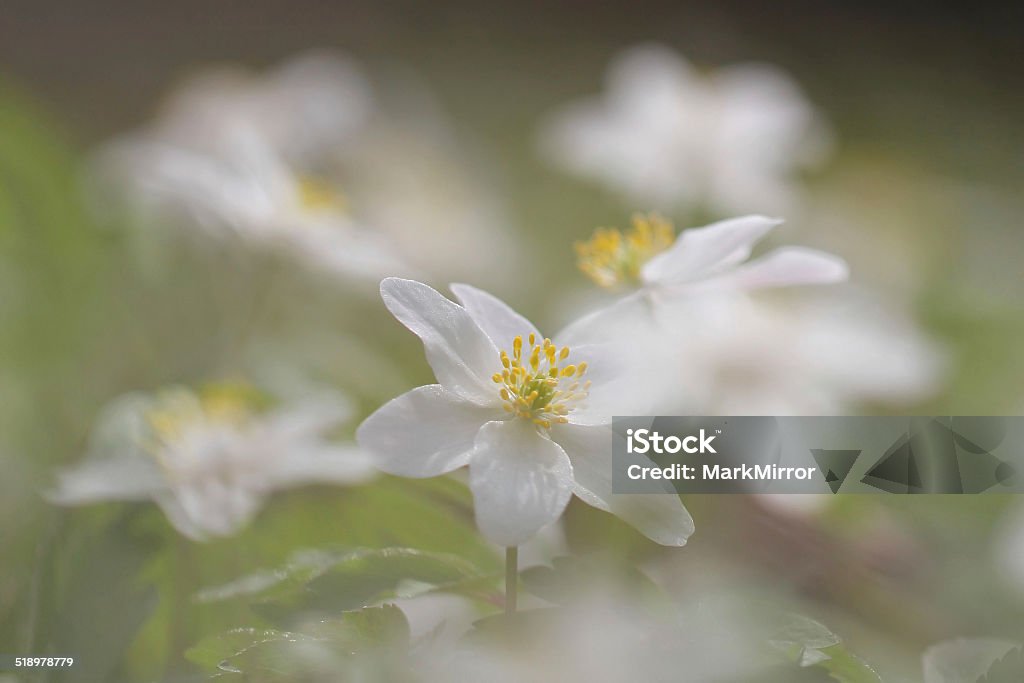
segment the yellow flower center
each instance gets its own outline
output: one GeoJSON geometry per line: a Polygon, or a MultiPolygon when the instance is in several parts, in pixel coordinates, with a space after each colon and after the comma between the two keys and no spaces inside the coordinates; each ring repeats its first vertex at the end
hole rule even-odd
{"type": "Polygon", "coordinates": [[[162,443],[177,441],[189,427],[201,423],[214,423],[226,425],[239,425],[250,419],[262,398],[260,392],[248,384],[237,382],[227,382],[207,385],[197,393],[181,389],[166,392],[159,397],[157,407],[147,413],[146,419],[156,438],[162,443]]]}
{"type": "Polygon", "coordinates": [[[564,345],[560,350],[547,338],[538,343],[536,335],[531,333],[528,338],[529,350],[524,354],[523,336],[517,336],[513,339],[511,356],[504,350],[499,353],[503,370],[493,375],[492,380],[500,386],[499,394],[504,402],[503,408],[515,416],[527,419],[539,426],[548,429],[555,423],[567,423],[567,415],[588,393],[591,382],[582,379],[587,369],[587,363],[569,364],[570,349],[564,345]]]}
{"type": "Polygon", "coordinates": [[[312,212],[332,212],[345,213],[348,208],[348,203],[343,193],[333,185],[318,177],[309,175],[300,175],[296,182],[296,190],[299,202],[303,209],[312,212]]]}
{"type": "Polygon", "coordinates": [[[646,262],[672,245],[675,238],[671,222],[655,213],[633,215],[630,229],[623,231],[612,228],[598,228],[589,240],[575,243],[578,267],[600,287],[611,288],[624,284],[634,284],[639,282],[641,269],[646,262]]]}

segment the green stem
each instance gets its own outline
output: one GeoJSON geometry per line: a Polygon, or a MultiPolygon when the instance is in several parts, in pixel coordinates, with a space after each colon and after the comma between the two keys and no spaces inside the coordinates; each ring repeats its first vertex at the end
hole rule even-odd
{"type": "Polygon", "coordinates": [[[518,567],[518,546],[506,547],[506,567],[505,590],[505,614],[510,615],[515,614],[517,607],[518,567]]]}

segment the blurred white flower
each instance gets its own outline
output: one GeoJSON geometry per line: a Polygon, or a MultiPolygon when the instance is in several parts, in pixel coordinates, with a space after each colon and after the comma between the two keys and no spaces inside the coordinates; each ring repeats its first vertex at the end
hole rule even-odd
{"type": "Polygon", "coordinates": [[[845,280],[848,276],[847,266],[841,258],[827,253],[802,247],[781,247],[748,262],[753,246],[783,221],[756,215],[745,216],[717,222],[703,227],[686,229],[676,239],[671,223],[657,214],[643,215],[633,216],[631,228],[624,233],[614,229],[598,229],[590,240],[576,244],[579,268],[600,286],[608,288],[635,287],[647,294],[665,297],[677,294],[690,294],[696,291],[754,289],[795,285],[831,283],[845,280]]]}
{"type": "Polygon", "coordinates": [[[451,285],[460,306],[419,282],[390,278],[380,285],[384,303],[395,317],[423,340],[427,358],[440,384],[419,387],[387,403],[367,419],[357,430],[358,443],[374,456],[381,470],[403,476],[430,478],[468,465],[478,524],[489,540],[504,546],[517,546],[559,518],[573,492],[587,503],[620,516],[654,540],[665,545],[683,545],[693,531],[693,522],[676,495],[613,495],[611,491],[611,418],[616,384],[608,377],[614,361],[596,347],[583,345],[572,350],[542,337],[531,323],[492,295],[465,285],[451,285]]]}
{"type": "MultiPolygon", "coordinates": [[[[848,277],[847,265],[840,257],[804,247],[781,247],[749,261],[754,244],[783,221],[759,216],[745,216],[682,231],[677,238],[669,221],[655,214],[634,216],[630,230],[598,229],[588,241],[575,244],[579,268],[597,284],[607,289],[629,292],[613,303],[580,318],[565,330],[570,340],[580,336],[606,339],[623,334],[638,336],[640,329],[659,324],[658,317],[673,315],[672,308],[687,305],[700,296],[786,286],[840,282],[848,277]]],[[[655,332],[652,341],[656,342],[665,335],[655,332]]]]}
{"type": "Polygon", "coordinates": [[[744,613],[746,620],[689,604],[678,610],[674,606],[654,615],[639,606],[636,597],[623,595],[619,586],[606,582],[587,587],[573,586],[582,593],[580,600],[564,607],[523,612],[517,615],[521,621],[514,623],[503,634],[498,623],[485,624],[475,635],[447,649],[435,648],[416,661],[417,681],[485,680],[498,682],[533,681],[560,681],[586,683],[619,683],[623,681],[689,681],[703,683],[714,681],[769,681],[784,680],[769,675],[776,660],[755,638],[748,605],[744,613]],[[507,638],[489,637],[488,626],[507,638]]]}
{"type": "Polygon", "coordinates": [[[252,131],[237,129],[226,132],[217,155],[156,141],[136,140],[110,152],[135,185],[134,207],[145,221],[183,219],[216,239],[237,238],[255,245],[285,251],[306,264],[340,275],[375,281],[393,272],[412,272],[411,268],[400,259],[386,240],[356,224],[347,210],[345,198],[326,182],[317,178],[299,176],[252,131]]]}
{"type": "Polygon", "coordinates": [[[554,113],[542,128],[541,143],[544,155],[567,170],[596,179],[634,201],[663,210],[702,207],[723,215],[757,210],[791,214],[799,193],[793,178],[797,170],[821,163],[830,149],[830,135],[817,112],[794,81],[780,69],[764,64],[748,64],[722,68],[704,76],[668,46],[650,44],[630,48],[615,58],[607,71],[606,91],[600,96],[571,104],[554,113]]]}
{"type": "Polygon", "coordinates": [[[176,218],[293,247],[296,253],[342,274],[370,276],[374,281],[391,274],[493,275],[513,268],[515,244],[505,236],[502,213],[474,161],[466,158],[445,122],[426,96],[407,97],[397,105],[405,119],[389,112],[386,88],[375,89],[351,60],[332,53],[318,52],[298,56],[264,75],[226,67],[199,74],[175,91],[158,119],[144,131],[115,140],[100,154],[101,199],[114,198],[149,221],[176,218]],[[466,250],[480,255],[475,259],[461,258],[466,250]]]}
{"type": "Polygon", "coordinates": [[[658,318],[660,336],[641,339],[643,327],[630,338],[643,345],[659,374],[651,373],[650,390],[662,389],[657,409],[664,414],[781,415],[812,415],[843,414],[861,403],[907,404],[926,398],[937,389],[944,365],[942,354],[934,344],[906,320],[881,308],[876,302],[862,302],[852,297],[780,302],[761,301],[743,294],[719,294],[680,305],[658,318]]]}
{"type": "Polygon", "coordinates": [[[210,387],[198,393],[182,388],[167,389],[154,395],[130,394],[114,401],[101,416],[91,440],[87,459],[77,465],[58,473],[56,486],[46,495],[51,501],[66,506],[116,500],[154,500],[181,534],[198,541],[235,534],[255,516],[265,497],[274,490],[314,483],[353,484],[367,480],[374,472],[368,457],[352,444],[334,444],[325,435],[350,416],[347,404],[333,392],[274,407],[262,406],[263,397],[246,385],[223,384],[210,387]]]}
{"type": "Polygon", "coordinates": [[[326,148],[352,143],[365,129],[374,115],[377,104],[373,87],[357,65],[343,56],[324,51],[313,51],[299,55],[264,73],[252,72],[242,67],[226,66],[209,67],[181,83],[163,105],[161,113],[150,129],[151,135],[168,144],[216,153],[239,127],[248,129],[263,143],[294,164],[310,163],[320,158],[326,148]]]}
{"type": "Polygon", "coordinates": [[[803,247],[781,247],[748,261],[754,245],[780,222],[760,216],[741,217],[682,232],[674,242],[671,224],[656,215],[636,216],[630,231],[599,229],[589,241],[576,245],[580,269],[604,288],[632,291],[568,325],[562,337],[569,344],[581,338],[631,350],[624,356],[629,376],[643,379],[621,387],[640,414],[839,414],[860,402],[900,404],[921,400],[936,391],[944,363],[940,351],[904,317],[849,290],[832,297],[772,302],[752,292],[780,286],[838,282],[847,278],[848,268],[840,257],[803,247]]]}

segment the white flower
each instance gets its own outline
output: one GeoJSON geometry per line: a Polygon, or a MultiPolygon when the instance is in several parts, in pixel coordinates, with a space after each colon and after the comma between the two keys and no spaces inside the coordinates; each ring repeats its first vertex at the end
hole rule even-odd
{"type": "Polygon", "coordinates": [[[117,174],[133,185],[132,208],[144,222],[169,222],[179,218],[217,239],[237,238],[258,246],[285,251],[301,261],[334,274],[376,281],[384,275],[413,270],[398,257],[387,241],[356,224],[348,212],[344,197],[323,180],[298,175],[252,131],[241,128],[226,132],[217,155],[155,140],[137,139],[110,148],[107,161],[118,166],[117,174]]]}
{"type": "Polygon", "coordinates": [[[739,217],[685,230],[675,237],[670,222],[656,215],[636,215],[629,230],[598,229],[590,240],[576,245],[579,268],[598,284],[609,289],[635,289],[610,308],[582,319],[572,327],[574,332],[596,326],[609,329],[609,318],[625,318],[628,308],[664,309],[677,302],[692,300],[695,294],[731,292],[784,286],[840,282],[848,277],[848,270],[844,261],[837,256],[804,247],[781,247],[748,261],[755,244],[783,221],[756,215],[739,217]]]}
{"type": "Polygon", "coordinates": [[[555,113],[543,128],[541,142],[545,155],[566,169],[598,180],[634,201],[666,211],[701,206],[721,215],[762,209],[778,214],[792,211],[797,192],[792,180],[795,170],[821,162],[829,146],[827,134],[814,109],[791,78],[775,67],[759,64],[738,65],[702,75],[670,48],[658,45],[643,45],[624,52],[613,61],[607,73],[607,88],[603,96],[574,103],[555,113]]]}
{"type": "Polygon", "coordinates": [[[924,399],[937,390],[944,363],[938,348],[906,320],[884,309],[875,301],[860,301],[853,297],[834,297],[782,304],[762,301],[741,294],[711,296],[675,308],[672,313],[658,318],[664,338],[660,348],[648,349],[659,361],[665,392],[659,406],[662,411],[673,414],[706,414],[801,415],[842,414],[862,403],[908,404],[924,399]]]}
{"type": "Polygon", "coordinates": [[[606,288],[634,287],[634,291],[569,325],[563,333],[570,343],[578,338],[595,339],[633,350],[627,357],[628,373],[639,380],[625,389],[642,387],[647,402],[640,414],[835,414],[863,402],[907,403],[922,399],[936,390],[943,363],[938,349],[901,316],[886,312],[876,301],[862,301],[850,292],[825,300],[772,303],[751,295],[753,290],[790,285],[837,282],[847,277],[847,265],[837,256],[801,247],[782,247],[747,261],[755,244],[780,222],[760,216],[747,216],[683,231],[673,243],[671,226],[658,216],[637,216],[630,231],[598,230],[590,241],[577,245],[581,270],[606,288]]]}
{"type": "Polygon", "coordinates": [[[375,89],[351,60],[336,54],[319,52],[301,55],[262,75],[228,67],[199,74],[176,90],[156,121],[139,133],[114,140],[99,156],[101,198],[106,203],[125,204],[148,224],[178,219],[226,234],[238,234],[291,250],[311,263],[344,275],[370,277],[375,283],[388,274],[446,273],[493,274],[512,269],[515,244],[504,235],[502,213],[474,163],[467,162],[440,115],[421,97],[403,99],[391,108],[409,112],[403,120],[389,113],[388,93],[375,89]],[[480,259],[463,259],[452,244],[480,253],[480,259]]]}
{"type": "Polygon", "coordinates": [[[159,116],[150,129],[151,135],[168,144],[216,154],[239,126],[245,128],[290,163],[301,164],[320,158],[325,148],[348,144],[362,134],[376,112],[377,104],[373,86],[354,62],[341,55],[326,51],[311,51],[297,56],[264,73],[256,73],[239,66],[209,67],[183,82],[166,101],[159,116]]]}
{"type": "Polygon", "coordinates": [[[260,411],[252,389],[231,385],[216,385],[198,394],[179,387],[152,395],[131,394],[116,400],[104,412],[95,428],[87,458],[76,466],[58,473],[57,486],[47,494],[50,501],[68,506],[115,500],[133,501],[154,500],[181,533],[196,541],[234,534],[251,520],[268,494],[279,489],[313,483],[352,484],[367,480],[373,473],[368,457],[354,445],[334,444],[324,436],[348,416],[348,406],[333,393],[260,411]]]}
{"type": "Polygon", "coordinates": [[[357,442],[374,456],[381,470],[402,476],[431,477],[468,465],[478,525],[489,539],[503,546],[517,546],[560,517],[573,492],[587,503],[620,516],[654,540],[667,545],[683,545],[694,530],[692,520],[676,495],[613,495],[611,491],[611,418],[616,386],[608,376],[610,359],[594,347],[569,348],[542,337],[531,323],[492,295],[466,285],[451,286],[461,306],[419,282],[390,278],[380,284],[384,303],[398,320],[421,338],[438,384],[419,387],[385,404],[357,429],[357,442]]]}

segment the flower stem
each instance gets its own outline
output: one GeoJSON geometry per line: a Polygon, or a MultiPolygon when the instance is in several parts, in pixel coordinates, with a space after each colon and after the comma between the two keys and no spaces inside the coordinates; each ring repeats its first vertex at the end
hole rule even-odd
{"type": "Polygon", "coordinates": [[[518,546],[506,547],[506,567],[505,590],[505,614],[510,615],[515,614],[517,607],[518,567],[518,546]]]}

